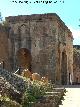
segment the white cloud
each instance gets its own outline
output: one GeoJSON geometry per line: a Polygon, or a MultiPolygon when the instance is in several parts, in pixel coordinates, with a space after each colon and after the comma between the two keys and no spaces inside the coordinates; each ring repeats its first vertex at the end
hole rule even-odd
{"type": "Polygon", "coordinates": [[[80,45],[80,30],[79,29],[75,29],[71,27],[68,28],[71,30],[71,31],[74,39],[73,44],[80,45]]]}
{"type": "Polygon", "coordinates": [[[78,38],[79,40],[80,36],[80,30],[78,29],[74,29],[71,27],[68,28],[71,30],[73,37],[74,38],[78,38]]]}

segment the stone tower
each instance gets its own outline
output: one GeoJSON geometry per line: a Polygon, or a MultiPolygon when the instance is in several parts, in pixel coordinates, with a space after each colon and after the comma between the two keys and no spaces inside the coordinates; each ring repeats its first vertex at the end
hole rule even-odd
{"type": "Polygon", "coordinates": [[[6,18],[6,20],[9,24],[10,28],[9,33],[9,41],[8,39],[9,45],[9,56],[11,64],[12,69],[15,70],[20,66],[25,67],[23,68],[28,67],[31,71],[32,72],[38,72],[41,76],[45,76],[48,75],[48,77],[51,81],[56,83],[57,84],[68,84],[73,81],[73,66],[72,68],[73,60],[73,39],[71,31],[68,28],[60,18],[57,14],[53,13],[49,13],[51,14],[35,14],[31,15],[15,16],[11,16],[6,18]]]}

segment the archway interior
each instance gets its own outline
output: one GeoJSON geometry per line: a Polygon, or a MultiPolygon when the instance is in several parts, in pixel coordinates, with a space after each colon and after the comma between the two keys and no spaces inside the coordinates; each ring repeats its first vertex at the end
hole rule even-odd
{"type": "Polygon", "coordinates": [[[67,83],[67,56],[65,52],[62,52],[62,56],[61,69],[61,83],[62,85],[66,85],[67,83]]]}
{"type": "Polygon", "coordinates": [[[18,67],[20,67],[24,69],[29,69],[31,72],[31,58],[32,60],[31,54],[29,50],[25,48],[22,48],[17,51],[17,56],[16,54],[17,58],[17,63],[18,67]]]}

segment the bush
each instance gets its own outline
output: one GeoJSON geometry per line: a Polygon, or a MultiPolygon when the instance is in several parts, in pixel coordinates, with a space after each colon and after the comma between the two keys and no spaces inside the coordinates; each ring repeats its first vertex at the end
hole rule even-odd
{"type": "Polygon", "coordinates": [[[50,83],[46,84],[40,81],[32,81],[28,80],[27,83],[28,83],[27,86],[26,90],[23,95],[22,102],[23,107],[27,107],[30,103],[31,105],[33,101],[33,103],[40,101],[39,100],[43,98],[43,97],[46,93],[48,91],[52,91],[54,86],[54,85],[50,83]]]}
{"type": "Polygon", "coordinates": [[[21,105],[14,101],[10,100],[10,98],[5,95],[6,96],[1,96],[0,94],[0,107],[21,107],[21,105]]]}

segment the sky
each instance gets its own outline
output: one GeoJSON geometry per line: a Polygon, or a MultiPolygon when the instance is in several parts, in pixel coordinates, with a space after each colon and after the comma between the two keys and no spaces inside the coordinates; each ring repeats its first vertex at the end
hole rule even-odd
{"type": "Polygon", "coordinates": [[[21,0],[23,3],[19,3],[19,0],[1,0],[0,3],[0,11],[4,21],[5,17],[11,16],[24,15],[37,14],[52,13],[56,13],[61,19],[69,28],[72,32],[74,39],[73,44],[76,45],[80,45],[80,25],[79,27],[80,23],[80,0],[21,0]],[[49,1],[52,1],[50,4],[49,1]],[[26,1],[26,3],[24,2],[26,1]],[[42,2],[44,1],[44,3],[42,2]]]}

